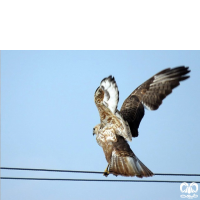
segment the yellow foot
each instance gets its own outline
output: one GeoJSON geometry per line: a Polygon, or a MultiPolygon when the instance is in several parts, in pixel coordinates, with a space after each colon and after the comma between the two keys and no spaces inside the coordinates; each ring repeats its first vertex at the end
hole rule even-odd
{"type": "Polygon", "coordinates": [[[109,174],[109,170],[108,172],[109,165],[108,165],[105,170],[103,174],[103,175],[107,177],[109,174]]]}

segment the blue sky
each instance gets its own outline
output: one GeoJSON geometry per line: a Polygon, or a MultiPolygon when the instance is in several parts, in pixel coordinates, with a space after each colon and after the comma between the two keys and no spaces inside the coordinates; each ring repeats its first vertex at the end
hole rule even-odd
{"type": "MultiPolygon", "coordinates": [[[[1,51],[1,167],[41,168],[74,170],[103,171],[107,165],[103,152],[92,133],[93,127],[99,123],[99,115],[94,102],[94,92],[103,78],[109,75],[113,75],[118,83],[120,97],[118,109],[126,98],[136,87],[155,74],[163,69],[182,65],[189,66],[191,70],[190,79],[186,80],[167,97],[157,111],[147,111],[139,127],[139,137],[132,140],[130,144],[133,151],[145,165],[155,173],[200,173],[200,140],[199,127],[200,109],[199,105],[200,97],[199,92],[200,76],[200,51],[1,51]]],[[[91,200],[114,199],[146,199],[150,197],[154,199],[181,199],[180,184],[160,183],[129,183],[81,182],[35,181],[1,180],[1,196],[2,200],[18,199],[23,200],[41,200],[46,199],[50,200],[79,199],[91,200]]],[[[115,177],[111,175],[106,178],[101,175],[89,174],[82,174],[39,172],[26,172],[1,170],[1,176],[55,178],[121,179],[133,180],[138,178],[115,177]]],[[[194,177],[155,177],[143,180],[189,180],[200,181],[194,177]]]]}

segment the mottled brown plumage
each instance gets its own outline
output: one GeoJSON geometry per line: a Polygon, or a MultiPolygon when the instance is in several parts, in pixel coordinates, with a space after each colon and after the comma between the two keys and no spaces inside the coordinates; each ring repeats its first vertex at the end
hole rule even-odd
{"type": "Polygon", "coordinates": [[[188,67],[180,66],[182,67],[178,67],[171,69],[170,68],[163,70],[152,77],[135,89],[124,102],[121,108],[120,112],[123,117],[123,119],[127,121],[129,124],[132,134],[133,138],[138,136],[138,131],[139,125],[144,115],[144,106],[150,110],[154,110],[158,109],[161,104],[163,99],[172,92],[172,90],[180,84],[180,82],[189,78],[189,76],[184,76],[189,73],[188,67]]]}
{"type": "Polygon", "coordinates": [[[190,76],[184,76],[189,73],[188,67],[181,66],[173,69],[168,68],[156,74],[133,91],[124,102],[120,111],[117,110],[117,106],[119,99],[119,92],[114,77],[110,76],[102,80],[95,93],[94,100],[99,112],[101,123],[95,126],[93,130],[93,134],[96,134],[96,138],[97,142],[103,149],[108,165],[105,171],[104,175],[111,173],[115,175],[144,177],[154,176],[153,174],[137,157],[132,151],[127,141],[131,141],[133,137],[138,137],[138,129],[141,121],[144,115],[144,106],[151,110],[156,110],[162,104],[162,100],[169,94],[171,93],[174,88],[178,86],[180,81],[186,80],[190,76]]]}

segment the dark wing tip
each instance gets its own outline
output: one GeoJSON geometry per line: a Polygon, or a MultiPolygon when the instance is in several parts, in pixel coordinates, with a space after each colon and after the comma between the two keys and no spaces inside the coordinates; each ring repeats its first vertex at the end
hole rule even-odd
{"type": "Polygon", "coordinates": [[[183,81],[191,77],[189,76],[183,76],[180,81],[183,81]]]}
{"type": "Polygon", "coordinates": [[[110,75],[108,78],[110,82],[116,83],[115,80],[114,76],[110,75]]]}
{"type": "MultiPolygon", "coordinates": [[[[100,85],[103,85],[101,84],[105,81],[107,81],[113,84],[117,87],[117,82],[116,84],[115,77],[111,75],[107,77],[106,77],[101,81],[100,85]]],[[[118,94],[119,96],[119,92],[118,90],[118,94]]]]}
{"type": "Polygon", "coordinates": [[[105,80],[109,80],[111,82],[116,83],[114,76],[110,75],[109,76],[104,78],[105,79],[102,79],[101,83],[105,81],[105,80]]]}
{"type": "Polygon", "coordinates": [[[178,67],[172,68],[169,73],[170,76],[171,74],[171,77],[177,77],[178,82],[179,81],[182,81],[188,79],[190,76],[187,74],[191,72],[191,70],[189,70],[189,67],[181,66],[178,67]]]}

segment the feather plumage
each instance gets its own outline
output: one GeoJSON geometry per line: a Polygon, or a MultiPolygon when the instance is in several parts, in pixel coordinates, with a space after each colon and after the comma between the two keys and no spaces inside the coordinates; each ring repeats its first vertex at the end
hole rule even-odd
{"type": "Polygon", "coordinates": [[[110,76],[106,78],[105,78],[101,81],[100,86],[103,89],[104,93],[104,97],[103,101],[106,106],[110,109],[112,113],[115,113],[116,111],[119,99],[119,93],[117,85],[114,77],[110,76]]]}
{"type": "Polygon", "coordinates": [[[132,137],[138,137],[138,129],[141,121],[144,115],[144,106],[150,110],[157,110],[161,104],[163,99],[172,92],[172,90],[180,84],[180,82],[189,78],[189,76],[185,76],[190,72],[187,67],[181,66],[172,69],[168,68],[156,74],[134,90],[124,102],[120,111],[117,110],[117,106],[119,99],[119,91],[114,77],[110,76],[103,79],[95,92],[94,100],[99,112],[101,123],[96,126],[93,130],[93,134],[96,134],[96,138],[97,142],[103,149],[108,165],[109,172],[115,175],[144,177],[154,176],[153,174],[136,156],[131,149],[127,141],[131,141],[132,137]]]}
{"type": "Polygon", "coordinates": [[[180,83],[180,82],[189,78],[189,76],[185,76],[191,71],[187,68],[189,67],[180,66],[172,69],[170,68],[163,70],[152,77],[146,81],[134,90],[124,102],[120,110],[121,115],[123,116],[124,120],[128,121],[132,134],[133,138],[138,136],[138,129],[141,121],[144,115],[144,105],[147,109],[152,110],[157,110],[162,103],[163,99],[172,92],[173,89],[177,87],[180,83]]]}

